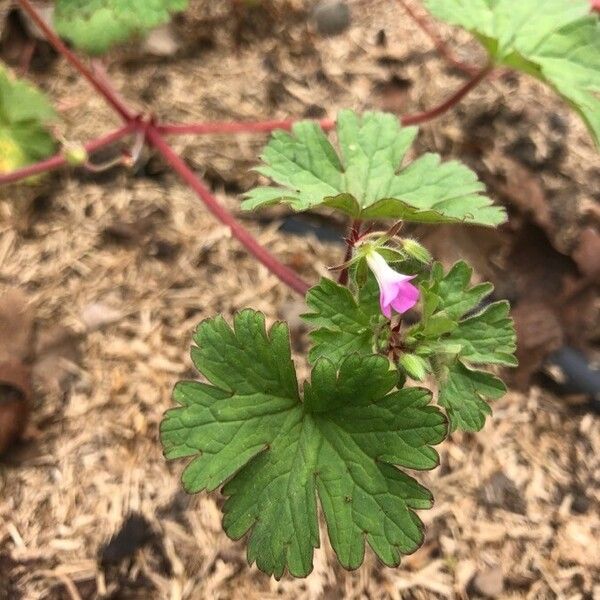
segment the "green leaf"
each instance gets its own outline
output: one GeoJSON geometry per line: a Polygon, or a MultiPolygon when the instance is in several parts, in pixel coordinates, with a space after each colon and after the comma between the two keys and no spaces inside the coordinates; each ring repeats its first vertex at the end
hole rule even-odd
{"type": "Polygon", "coordinates": [[[475,34],[485,46],[495,63],[520,70],[534,76],[552,87],[570,103],[582,116],[596,140],[600,144],[600,45],[600,21],[597,15],[591,13],[589,0],[471,0],[426,0],[427,8],[437,17],[449,23],[461,26],[475,34]]]}
{"type": "Polygon", "coordinates": [[[100,54],[105,52],[112,46],[126,41],[170,20],[171,13],[184,10],[188,4],[187,0],[57,0],[54,16],[54,24],[59,34],[70,41],[77,47],[91,54],[100,54]]]}
{"type": "Polygon", "coordinates": [[[478,306],[493,291],[493,287],[489,282],[470,287],[470,281],[474,270],[465,261],[458,261],[452,267],[445,276],[441,263],[435,263],[432,268],[430,279],[422,284],[422,290],[425,297],[432,297],[428,304],[428,311],[431,315],[435,309],[442,310],[449,319],[457,320],[478,306]]]}
{"type": "Polygon", "coordinates": [[[261,158],[264,165],[256,169],[281,187],[259,187],[249,192],[242,206],[248,210],[277,202],[285,202],[298,211],[324,205],[343,211],[354,218],[367,219],[398,219],[426,223],[462,222],[493,226],[505,222],[505,212],[501,207],[493,206],[490,199],[483,195],[484,186],[470,169],[455,160],[443,163],[438,155],[426,154],[409,164],[403,166],[404,159],[417,133],[416,127],[403,127],[394,115],[377,112],[367,112],[361,117],[349,110],[338,113],[337,136],[340,149],[339,155],[317,123],[305,121],[295,125],[290,133],[279,131],[274,133],[261,158]]]}
{"type": "Polygon", "coordinates": [[[475,364],[498,364],[506,366],[517,366],[517,361],[514,355],[516,348],[516,336],[512,320],[509,315],[510,307],[508,301],[501,301],[490,304],[481,313],[460,322],[458,327],[447,338],[451,343],[458,344],[462,347],[461,354],[465,361],[475,364]]]}
{"type": "Polygon", "coordinates": [[[13,78],[7,69],[0,64],[0,173],[7,173],[52,155],[55,149],[55,143],[46,126],[56,119],[56,115],[48,99],[32,85],[24,81],[13,78]]]}
{"type": "Polygon", "coordinates": [[[219,317],[201,323],[195,337],[194,361],[209,383],[181,382],[175,388],[174,397],[179,406],[168,411],[161,426],[161,437],[167,459],[193,457],[183,474],[183,484],[188,493],[214,489],[225,483],[224,529],[234,540],[248,535],[248,559],[265,572],[280,578],[286,569],[294,576],[306,576],[312,569],[313,549],[320,544],[317,497],[321,504],[332,546],[344,568],[353,569],[362,564],[365,541],[385,564],[398,565],[402,554],[413,552],[423,540],[423,526],[413,510],[430,508],[432,501],[431,493],[394,465],[415,469],[433,469],[439,462],[433,446],[445,437],[446,425],[443,415],[430,403],[430,392],[417,388],[392,391],[397,378],[387,359],[379,356],[349,356],[338,368],[326,359],[316,362],[310,383],[305,384],[303,401],[299,398],[286,325],[277,322],[267,334],[263,315],[247,309],[235,316],[233,330],[219,317]]]}
{"type": "Polygon", "coordinates": [[[471,286],[472,269],[461,260],[445,274],[440,263],[434,263],[429,279],[421,283],[423,314],[421,321],[409,331],[406,343],[412,353],[427,358],[439,382],[439,403],[447,409],[450,422],[453,429],[459,428],[471,431],[481,428],[491,410],[486,401],[500,397],[505,387],[499,379],[488,373],[470,370],[469,365],[493,365],[516,366],[516,336],[512,320],[509,315],[509,304],[505,301],[492,303],[475,314],[471,314],[492,291],[493,287],[488,283],[471,286]]]}
{"type": "Polygon", "coordinates": [[[303,319],[316,329],[310,332],[313,345],[309,353],[309,361],[313,364],[319,359],[325,357],[338,366],[349,354],[356,353],[365,356],[377,352],[377,340],[376,331],[383,328],[386,322],[379,307],[379,289],[373,277],[368,277],[366,285],[360,289],[358,301],[347,287],[338,284],[324,277],[317,285],[310,289],[306,297],[307,305],[312,312],[302,315],[303,319]]]}
{"type": "Polygon", "coordinates": [[[429,369],[429,365],[427,361],[421,357],[415,354],[403,353],[399,360],[399,365],[406,373],[411,378],[418,381],[423,381],[429,369]]]}
{"type": "Polygon", "coordinates": [[[486,417],[493,412],[486,400],[495,400],[503,396],[506,391],[504,383],[498,378],[487,372],[469,369],[460,360],[447,367],[444,368],[440,380],[439,404],[445,408],[449,419],[451,432],[457,429],[472,432],[481,430],[484,426],[486,417]]]}

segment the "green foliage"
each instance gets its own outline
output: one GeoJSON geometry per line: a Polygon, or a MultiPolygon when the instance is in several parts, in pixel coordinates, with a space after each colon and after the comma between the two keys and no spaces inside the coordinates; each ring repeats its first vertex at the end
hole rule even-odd
{"type": "Polygon", "coordinates": [[[529,73],[551,86],[569,102],[582,116],[596,140],[600,144],[600,43],[600,19],[591,13],[589,0],[473,0],[426,0],[426,6],[435,16],[452,24],[462,26],[476,35],[486,48],[494,62],[529,73]]]}
{"type": "Polygon", "coordinates": [[[350,355],[337,367],[327,359],[318,360],[300,398],[290,351],[287,325],[278,322],[266,333],[264,315],[247,309],[235,316],[233,329],[220,317],[202,322],[196,333],[192,359],[209,383],[179,382],[173,398],[180,406],[169,411],[161,427],[161,437],[167,459],[193,457],[182,475],[186,491],[214,490],[221,485],[226,496],[223,525],[228,535],[237,540],[249,532],[248,559],[266,572],[280,577],[287,568],[292,575],[304,576],[311,572],[313,549],[319,545],[317,495],[321,504],[331,543],[343,567],[357,568],[363,560],[365,540],[385,564],[398,565],[401,555],[414,551],[423,540],[422,524],[413,510],[431,507],[432,494],[394,465],[415,469],[433,469],[438,463],[438,455],[432,447],[445,437],[446,425],[443,415],[430,404],[430,392],[417,388],[393,391],[397,378],[386,357],[350,355]]]}
{"type": "Polygon", "coordinates": [[[437,154],[425,154],[411,163],[403,166],[404,159],[417,133],[416,127],[403,127],[394,115],[377,112],[367,112],[361,117],[348,110],[339,113],[337,123],[337,137],[340,149],[339,155],[318,125],[307,121],[296,124],[291,133],[280,131],[274,133],[261,158],[265,164],[256,170],[282,187],[260,187],[248,192],[243,208],[252,209],[277,202],[284,202],[299,211],[322,205],[330,206],[359,219],[398,219],[426,223],[464,222],[490,226],[495,226],[505,221],[505,212],[501,207],[493,206],[490,199],[483,195],[484,187],[471,170],[457,161],[442,163],[437,154]]]}
{"type": "Polygon", "coordinates": [[[458,360],[442,367],[439,375],[440,381],[439,403],[445,408],[451,425],[451,429],[461,429],[465,431],[478,431],[482,429],[485,423],[486,416],[491,415],[491,408],[486,400],[496,400],[503,396],[506,391],[506,387],[500,379],[489,373],[483,371],[470,369],[462,361],[458,360]]]}
{"type": "Polygon", "coordinates": [[[308,292],[306,299],[307,305],[312,312],[303,315],[303,319],[316,328],[310,334],[313,344],[309,354],[309,360],[313,364],[320,358],[326,358],[338,366],[349,354],[356,353],[363,356],[370,355],[377,352],[380,336],[390,331],[379,307],[379,290],[374,278],[370,277],[365,285],[360,289],[358,299],[347,288],[328,279],[323,279],[308,292]]]}
{"type": "Polygon", "coordinates": [[[46,126],[57,117],[47,98],[32,85],[24,81],[13,78],[7,69],[0,64],[0,173],[10,172],[26,165],[50,156],[55,151],[55,143],[46,126]]]}
{"type": "Polygon", "coordinates": [[[188,4],[187,0],[57,0],[54,16],[55,26],[60,35],[72,42],[75,46],[91,54],[100,54],[106,52],[111,46],[127,41],[133,36],[143,33],[159,25],[169,21],[171,13],[184,10],[188,4]]]}
{"type": "Polygon", "coordinates": [[[445,276],[440,263],[433,264],[430,279],[421,285],[423,312],[422,320],[408,332],[407,342],[412,352],[426,358],[439,379],[440,386],[439,403],[446,408],[452,429],[460,428],[471,432],[482,428],[491,409],[485,400],[498,399],[506,390],[501,380],[488,373],[472,369],[469,365],[492,364],[515,366],[516,337],[512,321],[509,316],[509,304],[505,301],[495,302],[469,316],[492,291],[492,285],[487,283],[471,286],[472,269],[462,261],[455,264],[445,276]]]}

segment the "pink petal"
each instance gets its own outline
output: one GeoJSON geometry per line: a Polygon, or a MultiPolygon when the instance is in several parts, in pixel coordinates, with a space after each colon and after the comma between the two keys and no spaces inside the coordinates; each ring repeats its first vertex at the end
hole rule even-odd
{"type": "Polygon", "coordinates": [[[391,309],[391,302],[386,302],[384,291],[384,289],[380,290],[380,304],[381,312],[389,319],[391,319],[392,314],[391,309]]]}
{"type": "Polygon", "coordinates": [[[398,293],[391,305],[397,312],[401,314],[413,308],[418,302],[420,295],[419,289],[411,283],[405,282],[398,291],[398,293]]]}

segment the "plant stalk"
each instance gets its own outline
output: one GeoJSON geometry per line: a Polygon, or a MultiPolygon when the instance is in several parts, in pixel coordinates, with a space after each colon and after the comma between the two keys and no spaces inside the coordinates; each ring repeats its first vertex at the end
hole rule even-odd
{"type": "Polygon", "coordinates": [[[146,138],[148,143],[158,150],[170,165],[203,202],[211,213],[224,224],[228,226],[233,236],[257,259],[283,282],[303,297],[311,286],[304,281],[291,269],[282,263],[256,240],[249,231],[240,224],[228,210],[224,208],[212,194],[208,188],[175,151],[168,145],[155,125],[149,124],[146,130],[146,138]]]}
{"type": "Polygon", "coordinates": [[[406,0],[398,0],[405,11],[425,34],[430,38],[439,54],[453,67],[471,76],[477,75],[478,68],[474,65],[468,64],[458,59],[440,35],[426,18],[418,13],[406,0]]]}
{"type": "Polygon", "coordinates": [[[132,122],[136,117],[107,84],[106,82],[95,76],[91,69],[74,53],[72,52],[53,30],[49,27],[29,0],[18,0],[19,4],[45,36],[48,41],[55,49],[60,54],[70,62],[75,68],[96,90],[121,117],[127,123],[132,122]]]}
{"type": "MultiPolygon", "coordinates": [[[[360,237],[360,233],[362,222],[356,219],[351,222],[346,239],[346,250],[343,263],[344,264],[351,260],[354,246],[360,237]]],[[[348,267],[344,267],[341,271],[338,280],[341,285],[348,285],[348,278],[349,274],[348,267]]]]}
{"type": "MultiPolygon", "coordinates": [[[[39,174],[56,170],[68,164],[68,162],[64,153],[59,153],[54,156],[34,164],[28,165],[24,167],[8,173],[0,174],[0,186],[16,182],[39,174]]],[[[89,153],[94,152],[104,147],[112,144],[132,133],[137,126],[132,122],[110,133],[91,141],[84,145],[85,150],[89,153]]]]}
{"type": "MultiPolygon", "coordinates": [[[[175,135],[198,134],[202,135],[213,134],[259,133],[269,133],[277,129],[290,130],[297,120],[291,119],[284,120],[273,120],[254,122],[212,122],[192,124],[181,123],[158,125],[157,128],[160,133],[164,135],[175,135]]],[[[322,119],[317,122],[325,130],[331,130],[335,125],[335,121],[331,119],[322,119]]]]}
{"type": "Polygon", "coordinates": [[[455,106],[471,91],[493,71],[493,64],[488,64],[482,68],[469,80],[450,97],[440,104],[423,112],[405,115],[400,118],[402,125],[411,125],[418,124],[432,120],[440,116],[455,106]]]}

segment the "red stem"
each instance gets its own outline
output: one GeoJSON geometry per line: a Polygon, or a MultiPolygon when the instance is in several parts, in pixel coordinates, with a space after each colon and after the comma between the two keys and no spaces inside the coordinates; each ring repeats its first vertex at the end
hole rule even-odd
{"type": "Polygon", "coordinates": [[[301,295],[305,295],[310,286],[304,281],[291,269],[283,264],[256,240],[233,216],[229,211],[225,209],[211,193],[207,187],[187,165],[177,153],[168,145],[155,125],[149,124],[146,131],[146,138],[149,144],[155,147],[172,167],[204,203],[211,213],[230,228],[232,235],[246,247],[246,249],[282,281],[301,295]]]}
{"type": "Polygon", "coordinates": [[[450,64],[454,67],[472,76],[476,74],[478,70],[476,66],[465,63],[456,57],[439,34],[430,23],[427,18],[419,14],[410,6],[406,0],[398,0],[406,12],[432,41],[440,55],[450,64]]]}
{"type": "MultiPolygon", "coordinates": [[[[179,124],[160,124],[155,127],[163,135],[176,135],[197,134],[201,135],[212,134],[259,133],[267,133],[277,129],[289,130],[297,121],[292,119],[274,120],[254,122],[223,122],[179,124]]],[[[449,98],[442,103],[429,110],[418,113],[404,115],[400,117],[401,123],[405,125],[419,124],[433,119],[448,111],[457,104],[491,72],[493,67],[489,64],[481,69],[449,98]]],[[[326,131],[334,128],[336,121],[329,119],[322,119],[316,122],[326,131]]]]}
{"type": "MultiPolygon", "coordinates": [[[[344,260],[344,264],[348,262],[352,258],[352,254],[355,243],[360,237],[361,221],[356,219],[351,223],[346,240],[346,250],[344,260]]],[[[338,280],[341,285],[347,285],[348,281],[348,268],[344,267],[341,271],[338,280]]]]}
{"type": "Polygon", "coordinates": [[[135,116],[104,81],[96,77],[88,66],[75,55],[41,17],[29,0],[18,0],[20,5],[42,32],[50,44],[71,63],[105,99],[110,106],[120,115],[125,122],[130,122],[134,120],[135,116]]]}
{"type": "MultiPolygon", "coordinates": [[[[219,122],[191,124],[168,124],[156,126],[161,134],[198,134],[202,135],[211,134],[259,133],[268,133],[278,129],[290,130],[297,120],[291,119],[285,120],[273,120],[257,122],[219,122]]],[[[322,119],[317,122],[325,130],[331,130],[335,125],[335,121],[331,119],[322,119]]]]}
{"type": "MultiPolygon", "coordinates": [[[[67,160],[63,152],[43,161],[30,165],[24,167],[6,174],[0,174],[0,185],[12,183],[41,173],[53,171],[59,169],[67,164],[67,160]]],[[[84,145],[87,152],[90,153],[112,144],[133,132],[136,126],[135,123],[130,123],[110,133],[91,141],[84,145]]]]}
{"type": "Polygon", "coordinates": [[[449,98],[437,106],[424,112],[405,115],[401,117],[401,124],[408,125],[419,124],[433,119],[443,114],[455,106],[493,70],[493,66],[489,64],[481,69],[449,98]]]}

